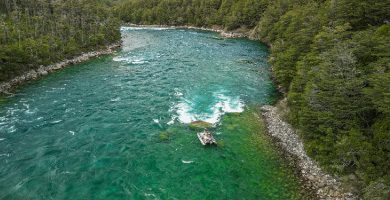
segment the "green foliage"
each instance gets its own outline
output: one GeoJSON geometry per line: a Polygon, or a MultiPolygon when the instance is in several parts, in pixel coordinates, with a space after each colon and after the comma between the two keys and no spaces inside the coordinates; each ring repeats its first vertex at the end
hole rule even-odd
{"type": "MultiPolygon", "coordinates": [[[[327,169],[340,174],[353,174],[367,185],[378,182],[389,185],[390,181],[390,140],[390,74],[389,70],[390,28],[388,21],[390,17],[390,5],[388,1],[363,0],[326,0],[322,1],[308,0],[197,0],[125,0],[116,10],[122,20],[139,24],[156,24],[210,26],[217,25],[226,29],[233,29],[243,27],[254,28],[258,38],[271,45],[270,61],[277,83],[288,92],[289,118],[292,124],[301,131],[308,152],[327,169]]],[[[367,196],[377,195],[372,193],[372,185],[366,190],[367,196]]],[[[227,128],[234,129],[233,125],[227,128]]]]}
{"type": "MultiPolygon", "coordinates": [[[[114,6],[115,15],[124,21],[139,24],[218,26],[228,29],[245,28],[253,28],[259,38],[271,46],[270,60],[277,83],[287,91],[290,121],[302,134],[308,153],[327,169],[343,175],[353,174],[368,187],[362,190],[365,199],[387,199],[390,182],[390,73],[389,69],[390,57],[390,5],[388,1],[365,0],[189,0],[123,0],[118,2],[109,0],[33,1],[20,0],[18,1],[0,1],[0,80],[6,80],[18,73],[63,59],[119,40],[119,22],[111,15],[107,5],[114,6]]],[[[161,132],[160,138],[164,140],[170,135],[161,132]]],[[[227,129],[236,130],[235,124],[228,124],[227,129]]]]}
{"type": "Polygon", "coordinates": [[[378,179],[380,180],[370,183],[368,187],[364,189],[364,199],[375,200],[383,200],[390,199],[390,188],[389,186],[385,184],[383,179],[378,179]]]}
{"type": "Polygon", "coordinates": [[[359,7],[364,4],[370,9],[378,4],[382,4],[382,11],[388,8],[383,3],[375,3],[367,1],[326,1],[320,4],[308,1],[301,5],[297,6],[289,4],[282,9],[280,5],[269,6],[259,24],[260,35],[272,44],[271,61],[275,75],[279,84],[288,89],[288,99],[290,110],[290,120],[302,133],[308,153],[318,161],[327,169],[339,174],[356,174],[366,185],[382,178],[385,185],[390,183],[389,173],[390,167],[388,162],[390,154],[389,127],[390,94],[389,61],[390,37],[389,25],[384,22],[389,16],[384,16],[382,12],[371,12],[361,11],[359,7]],[[351,11],[350,4],[356,4],[357,10],[351,11]]]}
{"type": "Polygon", "coordinates": [[[36,68],[42,65],[47,65],[79,54],[83,52],[99,49],[106,45],[114,42],[120,40],[119,22],[110,12],[110,8],[106,6],[107,1],[77,0],[44,1],[36,0],[31,1],[23,0],[18,1],[0,1],[0,81],[5,81],[28,70],[36,68]]]}
{"type": "Polygon", "coordinates": [[[158,1],[154,0],[128,0],[117,6],[116,12],[124,22],[130,22],[138,24],[153,24],[176,25],[186,25],[205,26],[220,25],[225,27],[228,29],[233,29],[241,27],[254,27],[257,23],[266,7],[266,0],[182,0],[162,0],[158,1]]]}

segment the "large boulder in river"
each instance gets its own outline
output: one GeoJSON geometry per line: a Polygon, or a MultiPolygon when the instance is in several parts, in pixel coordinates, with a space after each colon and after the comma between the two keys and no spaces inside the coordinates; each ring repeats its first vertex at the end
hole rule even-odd
{"type": "Polygon", "coordinates": [[[204,121],[195,121],[193,122],[192,122],[189,124],[189,128],[193,130],[202,130],[212,128],[213,126],[212,124],[204,121]]]}

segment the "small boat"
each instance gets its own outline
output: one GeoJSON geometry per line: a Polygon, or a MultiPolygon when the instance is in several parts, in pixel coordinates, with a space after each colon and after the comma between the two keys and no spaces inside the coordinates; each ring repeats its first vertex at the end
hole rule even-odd
{"type": "Polygon", "coordinates": [[[197,135],[199,139],[203,146],[204,145],[208,145],[217,144],[216,140],[214,138],[211,133],[207,130],[205,130],[202,132],[197,133],[197,135]]]}

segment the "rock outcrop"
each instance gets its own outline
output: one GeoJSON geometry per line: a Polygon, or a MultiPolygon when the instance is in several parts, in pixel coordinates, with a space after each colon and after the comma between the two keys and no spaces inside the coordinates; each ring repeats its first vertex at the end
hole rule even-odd
{"type": "Polygon", "coordinates": [[[201,130],[208,129],[212,128],[213,125],[210,123],[202,121],[193,121],[195,122],[191,122],[189,125],[189,128],[193,130],[201,130]]]}
{"type": "Polygon", "coordinates": [[[248,34],[236,32],[227,32],[223,31],[219,33],[221,34],[220,35],[225,38],[244,38],[248,37],[248,34]]]}

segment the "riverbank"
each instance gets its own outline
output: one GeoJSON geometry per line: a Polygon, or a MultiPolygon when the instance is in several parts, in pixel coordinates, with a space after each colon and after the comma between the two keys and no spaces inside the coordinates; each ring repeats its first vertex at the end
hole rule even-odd
{"type": "Polygon", "coordinates": [[[94,51],[82,54],[73,58],[64,60],[64,61],[53,64],[46,66],[41,66],[37,69],[29,71],[22,75],[16,77],[6,82],[0,83],[0,94],[9,94],[12,89],[28,81],[37,79],[40,77],[45,76],[52,72],[62,69],[66,67],[86,61],[90,59],[98,56],[105,55],[113,53],[115,49],[121,47],[121,41],[116,43],[112,44],[101,50],[94,51]]]}
{"type": "MultiPolygon", "coordinates": [[[[325,173],[306,153],[304,149],[303,143],[290,125],[283,121],[276,107],[270,106],[265,106],[262,108],[263,112],[263,118],[269,133],[272,138],[275,138],[276,145],[280,146],[283,151],[293,157],[293,164],[296,168],[299,176],[303,182],[303,186],[306,190],[314,193],[318,199],[356,199],[352,193],[346,192],[342,189],[340,182],[335,178],[325,173]]],[[[258,40],[260,38],[250,37],[251,33],[253,34],[255,29],[248,31],[241,30],[236,32],[225,32],[221,27],[215,26],[211,28],[188,26],[175,26],[153,25],[145,25],[127,24],[123,26],[153,28],[175,28],[190,29],[215,32],[220,33],[221,37],[230,38],[245,37],[245,38],[258,40]]],[[[286,93],[281,86],[278,86],[278,90],[286,96],[286,93]]],[[[276,80],[273,76],[273,80],[276,84],[276,80]]]]}
{"type": "Polygon", "coordinates": [[[217,33],[185,31],[181,29],[160,30],[126,29],[122,31],[123,48],[112,56],[107,56],[54,73],[26,87],[22,86],[1,105],[0,119],[2,124],[1,159],[0,173],[5,175],[0,181],[0,198],[15,199],[31,194],[31,199],[91,198],[142,199],[154,198],[199,199],[265,199],[269,200],[288,199],[311,199],[301,193],[302,185],[291,167],[287,166],[263,131],[264,125],[259,121],[260,115],[256,115],[256,105],[267,103],[274,89],[268,73],[253,73],[267,70],[266,59],[267,51],[265,47],[244,39],[234,40],[216,39],[217,33]],[[213,129],[214,136],[217,140],[219,147],[203,147],[196,136],[197,131],[189,128],[185,123],[199,118],[221,124],[213,129]],[[242,111],[241,94],[245,94],[248,110],[242,111]],[[52,172],[55,167],[55,172],[42,175],[42,171],[52,172]],[[39,196],[33,195],[39,190],[39,196]],[[15,185],[20,186],[15,192],[15,185]]]}
{"type": "Polygon", "coordinates": [[[227,31],[222,28],[224,27],[218,26],[212,26],[211,28],[203,27],[199,27],[187,25],[179,26],[158,25],[143,25],[128,23],[127,23],[122,26],[139,27],[143,27],[148,28],[146,27],[153,28],[172,28],[191,29],[198,30],[215,32],[219,33],[221,37],[226,38],[247,38],[253,40],[259,40],[258,38],[252,37],[254,29],[248,29],[242,28],[230,31],[227,31]]]}
{"type": "Polygon", "coordinates": [[[319,167],[317,163],[308,156],[304,148],[303,142],[294,130],[291,125],[286,122],[282,119],[281,112],[277,106],[264,105],[261,109],[264,121],[269,135],[277,139],[277,145],[286,153],[293,156],[293,163],[297,168],[300,176],[306,189],[315,191],[318,199],[325,200],[332,200],[336,199],[345,200],[350,200],[359,199],[350,192],[344,190],[341,186],[340,181],[325,172],[319,167]]]}

